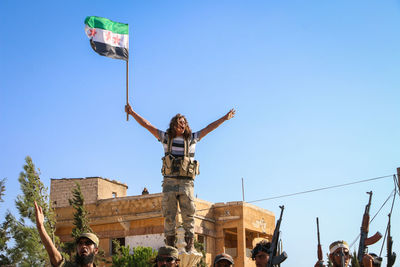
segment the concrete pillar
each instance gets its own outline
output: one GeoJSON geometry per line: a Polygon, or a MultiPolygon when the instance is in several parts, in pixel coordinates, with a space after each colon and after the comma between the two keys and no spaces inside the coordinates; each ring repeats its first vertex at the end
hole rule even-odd
{"type": "Polygon", "coordinates": [[[224,235],[224,231],[222,226],[220,222],[219,224],[217,221],[216,228],[215,246],[215,255],[211,256],[214,258],[218,254],[223,253],[225,252],[224,235]]]}
{"type": "Polygon", "coordinates": [[[245,267],[244,264],[246,256],[246,236],[244,224],[243,220],[240,220],[237,230],[237,258],[235,262],[235,266],[238,267],[245,267]]]}

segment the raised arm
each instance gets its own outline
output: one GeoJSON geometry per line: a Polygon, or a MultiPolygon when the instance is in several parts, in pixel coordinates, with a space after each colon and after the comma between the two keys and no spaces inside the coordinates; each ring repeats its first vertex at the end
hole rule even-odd
{"type": "Polygon", "coordinates": [[[218,127],[225,121],[230,119],[234,117],[236,111],[234,110],[236,109],[231,109],[230,111],[219,119],[210,124],[206,127],[200,131],[200,134],[199,139],[201,139],[209,133],[214,130],[218,127]]]}
{"type": "Polygon", "coordinates": [[[133,117],[139,124],[145,128],[154,136],[158,139],[159,137],[157,128],[156,128],[148,121],[135,112],[129,104],[128,103],[125,107],[125,111],[133,117]]]}
{"type": "Polygon", "coordinates": [[[36,223],[42,242],[43,243],[51,261],[52,265],[57,266],[62,262],[62,256],[53,243],[51,239],[47,233],[45,228],[44,225],[44,216],[43,212],[42,207],[38,206],[36,202],[35,203],[35,207],[36,223]]]}

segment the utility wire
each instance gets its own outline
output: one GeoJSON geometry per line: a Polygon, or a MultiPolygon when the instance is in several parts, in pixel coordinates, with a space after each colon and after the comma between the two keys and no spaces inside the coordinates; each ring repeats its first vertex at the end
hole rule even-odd
{"type": "MultiPolygon", "coordinates": [[[[310,190],[294,193],[278,196],[267,198],[257,200],[247,201],[247,203],[252,203],[264,201],[292,196],[297,195],[315,192],[318,191],[326,190],[334,188],[342,187],[360,183],[362,183],[376,180],[392,177],[392,175],[385,175],[387,176],[383,176],[372,178],[361,180],[349,183],[342,184],[325,187],[310,190]]],[[[210,210],[210,208],[204,208],[206,209],[202,209],[196,210],[196,212],[208,210],[210,210]]],[[[213,206],[211,209],[214,208],[213,206]]]]}
{"type": "Polygon", "coordinates": [[[349,183],[331,186],[314,189],[300,192],[294,193],[278,196],[262,199],[257,200],[249,201],[246,203],[251,203],[269,200],[280,198],[297,195],[309,193],[319,191],[335,188],[342,187],[359,183],[369,182],[370,181],[382,179],[390,177],[392,177],[392,175],[385,175],[387,176],[383,176],[367,179],[349,183]]]}

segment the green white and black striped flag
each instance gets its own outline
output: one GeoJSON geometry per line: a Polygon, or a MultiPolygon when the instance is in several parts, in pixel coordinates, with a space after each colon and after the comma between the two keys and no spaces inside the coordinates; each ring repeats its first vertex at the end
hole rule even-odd
{"type": "Polygon", "coordinates": [[[94,51],[103,56],[109,57],[111,58],[120,59],[128,61],[129,57],[129,28],[128,24],[114,22],[108,19],[100,17],[94,16],[88,16],[85,20],[85,31],[87,35],[90,39],[90,44],[94,51]]]}

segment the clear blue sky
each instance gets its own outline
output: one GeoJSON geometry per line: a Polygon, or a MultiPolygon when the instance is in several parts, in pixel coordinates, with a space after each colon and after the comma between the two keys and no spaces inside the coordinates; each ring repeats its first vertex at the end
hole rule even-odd
{"type": "MultiPolygon", "coordinates": [[[[241,178],[245,180],[245,199],[249,201],[376,177],[395,174],[400,164],[400,90],[400,1],[316,1],[68,1],[20,1],[2,0],[0,4],[0,20],[3,27],[0,37],[0,178],[7,178],[5,202],[0,203],[2,215],[7,207],[14,211],[14,200],[20,192],[17,180],[26,156],[30,155],[41,172],[41,179],[49,187],[50,178],[101,176],[127,183],[129,195],[138,195],[146,186],[152,194],[161,191],[161,167],[162,145],[132,119],[126,123],[125,106],[125,62],[98,56],[91,48],[84,32],[84,19],[91,14],[130,24],[130,102],[136,111],[160,129],[166,129],[170,118],[177,113],[185,113],[192,129],[199,130],[223,115],[232,107],[237,109],[236,117],[222,125],[198,143],[196,156],[201,164],[201,174],[195,181],[195,192],[199,198],[213,202],[242,201],[241,178]]],[[[352,242],[358,235],[363,211],[368,198],[366,191],[374,190],[371,215],[375,214],[393,189],[392,178],[302,195],[254,203],[279,215],[279,205],[285,205],[282,233],[284,248],[290,257],[282,266],[313,266],[316,260],[315,216],[320,218],[321,240],[325,254],[331,241],[342,239],[352,242]]],[[[370,232],[385,230],[390,205],[386,205],[371,225],[370,232]]],[[[400,233],[398,227],[393,227],[394,249],[399,254],[400,233]]],[[[400,225],[398,203],[394,207],[393,225],[400,225]]],[[[369,249],[379,253],[381,242],[369,249]]]]}

